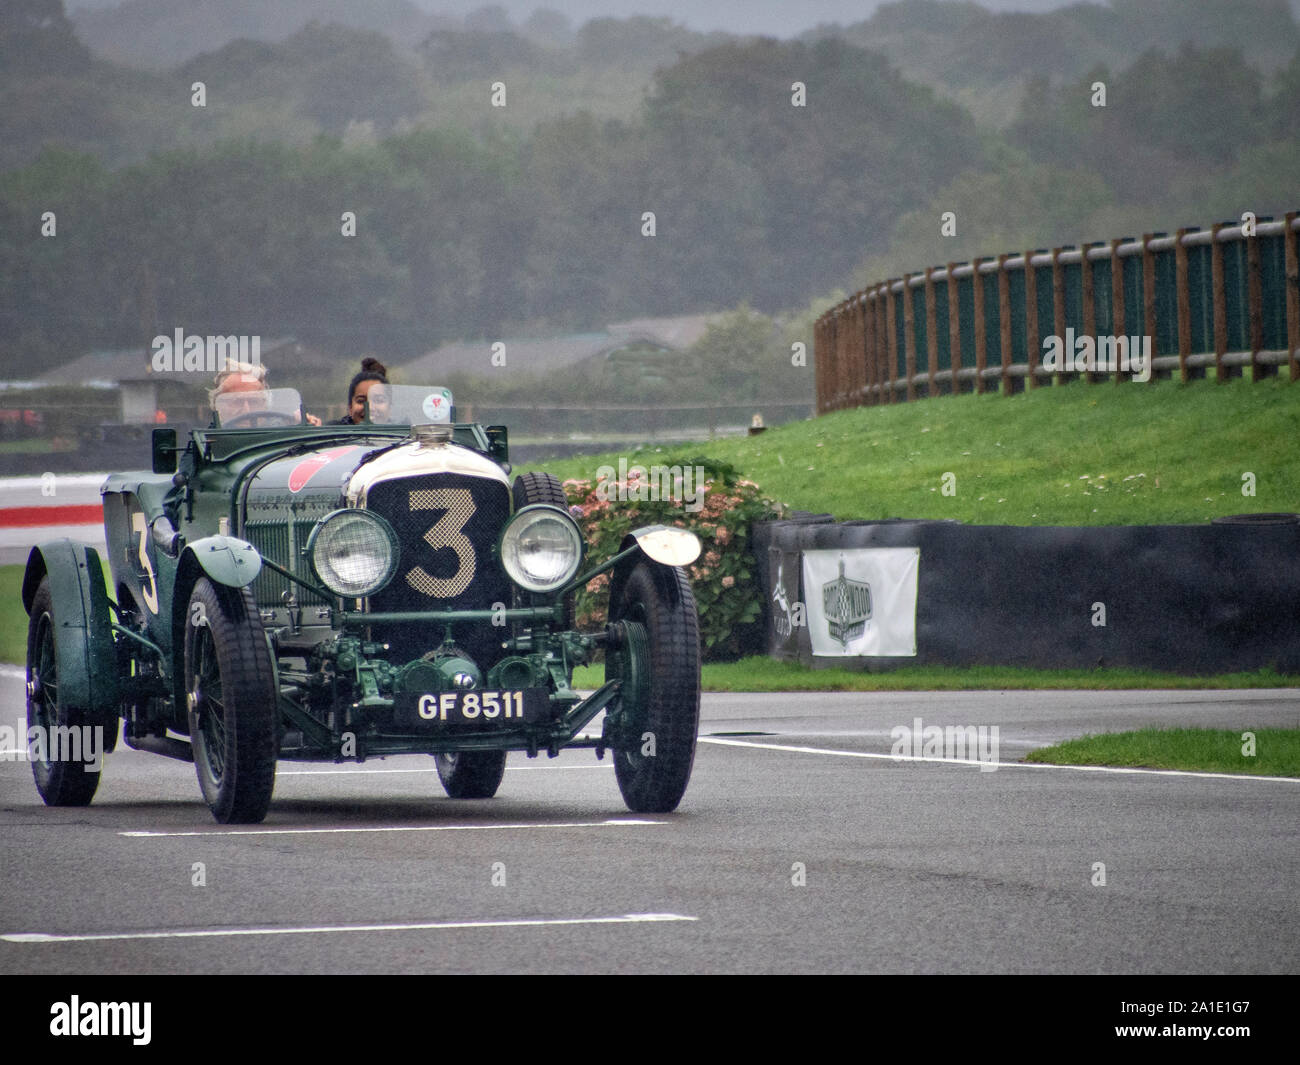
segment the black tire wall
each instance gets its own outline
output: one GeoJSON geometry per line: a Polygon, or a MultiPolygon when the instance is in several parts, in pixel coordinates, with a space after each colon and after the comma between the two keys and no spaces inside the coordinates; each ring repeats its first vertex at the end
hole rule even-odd
{"type": "Polygon", "coordinates": [[[899,665],[1008,665],[1046,668],[1139,667],[1194,675],[1274,667],[1284,672],[1300,672],[1300,524],[1217,524],[1174,526],[1038,527],[980,526],[924,521],[831,523],[808,516],[799,521],[766,523],[755,530],[755,545],[767,544],[767,558],[760,568],[767,611],[768,653],[812,665],[878,669],[899,665]],[[771,621],[773,582],[781,564],[789,588],[805,601],[799,552],[806,549],[919,546],[920,552],[916,629],[918,655],[913,658],[813,658],[806,627],[780,637],[771,621]],[[1095,602],[1105,604],[1105,626],[1093,625],[1095,602]]]}

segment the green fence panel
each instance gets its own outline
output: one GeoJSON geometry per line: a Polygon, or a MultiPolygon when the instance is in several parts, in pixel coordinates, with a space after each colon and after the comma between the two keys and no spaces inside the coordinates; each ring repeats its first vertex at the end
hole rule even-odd
{"type": "Polygon", "coordinates": [[[975,353],[974,320],[974,279],[972,275],[958,279],[958,308],[960,319],[961,360],[963,368],[974,367],[975,353]]]}
{"type": "Polygon", "coordinates": [[[1144,301],[1143,264],[1140,256],[1136,255],[1119,259],[1123,270],[1126,334],[1132,336],[1145,336],[1149,331],[1145,320],[1144,301]]]}
{"type": "Polygon", "coordinates": [[[1262,341],[1264,349],[1277,351],[1287,349],[1286,302],[1285,244],[1283,235],[1259,238],[1262,305],[1261,309],[1262,341]]]}
{"type": "Polygon", "coordinates": [[[936,332],[938,363],[940,371],[951,370],[951,351],[950,314],[947,281],[935,283],[934,292],[936,315],[936,332]]]}
{"type": "Polygon", "coordinates": [[[1099,336],[1107,335],[1114,336],[1117,332],[1114,317],[1114,308],[1112,288],[1112,265],[1110,260],[1099,260],[1091,263],[1093,283],[1093,307],[1095,328],[1099,336]]]}
{"type": "Polygon", "coordinates": [[[1079,264],[1075,263],[1061,264],[1064,280],[1065,328],[1073,329],[1076,336],[1080,335],[1083,331],[1082,298],[1082,276],[1079,264]]]}
{"type": "Polygon", "coordinates": [[[905,379],[906,373],[906,348],[904,326],[904,296],[901,291],[894,297],[894,318],[896,342],[896,355],[893,376],[897,380],[905,379]]]}
{"type": "Polygon", "coordinates": [[[1016,270],[1008,273],[1008,282],[1011,323],[1012,363],[1027,365],[1027,353],[1026,290],[1025,275],[1023,270],[1016,270]]]}
{"type": "Polygon", "coordinates": [[[1156,333],[1152,338],[1153,355],[1176,355],[1178,351],[1177,293],[1176,260],[1175,252],[1172,248],[1155,253],[1155,275],[1156,333]]]}
{"type": "Polygon", "coordinates": [[[1041,362],[1044,349],[1043,342],[1055,333],[1054,316],[1054,301],[1052,268],[1048,266],[1036,266],[1035,271],[1035,286],[1039,339],[1039,361],[1041,362]]]}
{"type": "Polygon", "coordinates": [[[1194,352],[1204,352],[1213,350],[1212,249],[1208,246],[1195,246],[1186,249],[1188,272],[1188,291],[1190,311],[1190,350],[1194,352]]]}
{"type": "Polygon", "coordinates": [[[994,366],[1000,364],[1001,356],[999,298],[997,274],[981,274],[985,320],[986,356],[986,366],[994,366]]]}
{"type": "Polygon", "coordinates": [[[915,336],[916,367],[918,373],[924,374],[928,372],[928,328],[927,317],[928,313],[925,288],[921,286],[912,289],[915,336]]]}
{"type": "Polygon", "coordinates": [[[1228,351],[1241,351],[1250,349],[1247,279],[1246,241],[1235,241],[1221,245],[1223,262],[1225,301],[1225,317],[1228,351]]]}

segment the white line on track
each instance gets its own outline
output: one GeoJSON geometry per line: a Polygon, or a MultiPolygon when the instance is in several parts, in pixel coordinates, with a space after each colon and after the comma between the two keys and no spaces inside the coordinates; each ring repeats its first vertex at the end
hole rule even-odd
{"type": "MultiPolygon", "coordinates": [[[[411,768],[407,769],[377,769],[373,770],[361,769],[303,770],[277,771],[276,778],[301,775],[372,775],[414,773],[437,773],[436,768],[411,768]]],[[[553,765],[531,766],[506,766],[506,772],[612,769],[612,764],[607,762],[593,765],[553,765]]]]}
{"type": "Polygon", "coordinates": [[[1153,775],[1286,783],[1294,785],[1300,784],[1300,778],[1156,769],[1084,765],[1064,765],[1045,763],[1007,762],[982,762],[978,760],[931,757],[827,749],[790,745],[760,743],[700,736],[699,742],[719,745],[773,750],[777,751],[903,762],[924,762],[980,768],[1012,768],[1062,770],[1139,775],[1153,775]]]}
{"type": "Polygon", "coordinates": [[[635,827],[666,825],[670,822],[638,819],[609,819],[602,821],[553,823],[549,822],[531,823],[409,826],[345,827],[335,828],[214,830],[169,832],[141,830],[119,832],[119,836],[136,838],[186,837],[233,835],[337,834],[346,833],[469,831],[635,827]]]}
{"type": "Polygon", "coordinates": [[[696,922],[698,917],[664,913],[652,913],[588,918],[516,919],[361,925],[311,926],[283,928],[261,928],[74,934],[20,933],[0,934],[0,941],[28,944],[114,940],[178,939],[246,936],[440,930],[521,927],[540,927],[581,925],[696,922]]]}

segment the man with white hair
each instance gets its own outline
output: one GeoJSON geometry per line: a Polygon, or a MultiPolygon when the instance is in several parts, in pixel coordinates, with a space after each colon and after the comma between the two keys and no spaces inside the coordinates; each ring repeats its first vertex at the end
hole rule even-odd
{"type": "MultiPolygon", "coordinates": [[[[215,418],[220,410],[220,418],[226,422],[269,409],[269,387],[266,382],[267,369],[264,365],[228,359],[224,368],[217,373],[213,387],[209,392],[209,399],[215,418]]],[[[319,417],[307,413],[306,419],[309,424],[317,427],[323,423],[319,417]]]]}

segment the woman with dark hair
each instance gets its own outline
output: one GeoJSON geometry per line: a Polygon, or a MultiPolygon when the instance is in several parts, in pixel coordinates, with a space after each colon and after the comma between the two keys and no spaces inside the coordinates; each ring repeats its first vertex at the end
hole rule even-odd
{"type": "MultiPolygon", "coordinates": [[[[386,367],[375,358],[367,357],[362,359],[361,370],[352,378],[348,392],[348,412],[337,424],[345,425],[360,424],[365,420],[365,410],[370,393],[375,383],[388,384],[386,367]]],[[[375,411],[371,411],[371,421],[377,421],[375,411]]]]}

